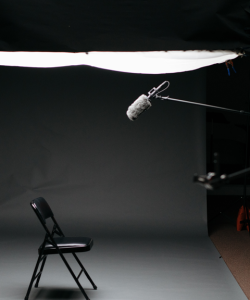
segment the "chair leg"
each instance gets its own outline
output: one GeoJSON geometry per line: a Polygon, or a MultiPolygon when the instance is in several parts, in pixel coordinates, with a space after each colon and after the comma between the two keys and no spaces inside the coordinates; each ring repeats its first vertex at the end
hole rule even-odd
{"type": "Polygon", "coordinates": [[[29,285],[26,295],[24,299],[24,300],[28,300],[29,295],[34,281],[36,276],[37,270],[39,266],[41,257],[43,255],[39,255],[34,271],[29,285]]]}
{"type": "Polygon", "coordinates": [[[97,289],[97,287],[89,275],[79,259],[75,253],[72,253],[78,263],[88,279],[92,285],[95,290],[97,289]]]}
{"type": "Polygon", "coordinates": [[[35,285],[36,289],[38,287],[39,283],[43,270],[45,263],[47,259],[47,255],[43,260],[39,273],[39,277],[38,275],[35,285]]]}
{"type": "Polygon", "coordinates": [[[74,273],[67,261],[64,256],[60,251],[59,254],[61,257],[66,266],[74,279],[79,288],[84,296],[86,300],[90,300],[87,295],[85,291],[77,278],[74,273]]]}

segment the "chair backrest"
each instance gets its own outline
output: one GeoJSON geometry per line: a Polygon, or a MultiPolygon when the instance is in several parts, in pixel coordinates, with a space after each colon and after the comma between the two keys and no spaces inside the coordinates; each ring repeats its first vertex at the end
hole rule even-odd
{"type": "Polygon", "coordinates": [[[32,200],[30,204],[33,209],[40,220],[43,224],[46,224],[46,219],[54,216],[54,215],[51,209],[45,199],[41,197],[39,197],[33,200],[32,200]]]}

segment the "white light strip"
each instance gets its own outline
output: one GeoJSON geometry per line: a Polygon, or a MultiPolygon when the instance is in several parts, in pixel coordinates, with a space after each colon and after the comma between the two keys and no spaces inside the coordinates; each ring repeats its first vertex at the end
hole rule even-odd
{"type": "Polygon", "coordinates": [[[46,68],[60,67],[69,66],[84,65],[116,71],[132,73],[151,74],[160,74],[181,72],[193,70],[234,59],[239,55],[231,51],[201,51],[194,50],[190,51],[164,51],[142,52],[100,52],[78,53],[48,52],[0,52],[0,65],[7,66],[46,68]]]}

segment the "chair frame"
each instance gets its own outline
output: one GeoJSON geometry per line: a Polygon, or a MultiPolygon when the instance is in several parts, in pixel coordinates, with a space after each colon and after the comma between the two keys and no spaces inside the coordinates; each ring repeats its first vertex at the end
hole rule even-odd
{"type": "Polygon", "coordinates": [[[54,239],[54,233],[61,237],[65,237],[53,214],[51,210],[52,215],[46,218],[52,217],[51,218],[54,224],[51,233],[46,224],[45,218],[40,214],[33,200],[30,204],[40,221],[46,232],[44,240],[42,244],[39,248],[39,254],[32,277],[24,300],[28,300],[30,292],[32,288],[34,281],[36,280],[35,286],[37,289],[47,258],[48,254],[44,254],[46,243],[52,244],[51,245],[56,248],[57,252],[56,254],[59,254],[75,281],[86,300],[90,300],[81,284],[80,285],[79,279],[83,271],[86,276],[95,290],[97,289],[97,287],[89,275],[79,259],[75,252],[71,250],[68,252],[72,254],[79,265],[81,269],[79,274],[76,276],[66,259],[63,253],[58,246],[54,239]],[[40,263],[41,265],[39,272],[38,270],[40,263]]]}

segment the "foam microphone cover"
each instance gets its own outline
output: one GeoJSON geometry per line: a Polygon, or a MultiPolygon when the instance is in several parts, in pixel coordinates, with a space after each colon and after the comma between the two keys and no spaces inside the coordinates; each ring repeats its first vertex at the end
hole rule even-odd
{"type": "Polygon", "coordinates": [[[146,95],[142,95],[137,99],[128,107],[127,114],[128,118],[132,121],[136,120],[140,114],[144,112],[144,111],[148,109],[152,106],[150,101],[149,101],[147,96],[146,95]]]}

